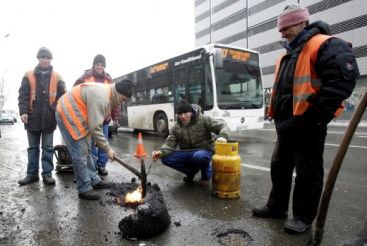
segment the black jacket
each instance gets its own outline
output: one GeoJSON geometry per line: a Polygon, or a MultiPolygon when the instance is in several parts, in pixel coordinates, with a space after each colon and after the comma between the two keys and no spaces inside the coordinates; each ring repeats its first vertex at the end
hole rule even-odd
{"type": "Polygon", "coordinates": [[[316,62],[315,69],[321,81],[321,87],[317,94],[307,99],[313,105],[301,116],[293,116],[293,80],[298,57],[304,45],[309,39],[318,34],[323,34],[330,35],[329,24],[319,21],[306,27],[304,31],[287,47],[287,53],[283,58],[279,67],[278,86],[275,97],[272,101],[275,114],[274,120],[279,131],[299,122],[311,122],[319,124],[328,124],[333,118],[335,112],[343,101],[350,96],[354,88],[357,78],[359,74],[356,60],[351,47],[348,43],[338,38],[334,37],[324,42],[320,48],[318,54],[318,58],[316,62]]]}
{"type": "Polygon", "coordinates": [[[38,65],[34,70],[36,78],[36,99],[34,105],[34,111],[30,113],[29,108],[30,86],[29,81],[26,75],[23,77],[21,85],[19,89],[18,103],[20,115],[28,114],[28,123],[25,124],[25,129],[32,131],[40,131],[46,133],[52,132],[56,129],[56,125],[55,112],[58,99],[65,93],[65,83],[60,79],[57,83],[57,94],[55,102],[51,106],[49,103],[49,86],[52,69],[52,65],[49,70],[42,72],[38,65]]]}

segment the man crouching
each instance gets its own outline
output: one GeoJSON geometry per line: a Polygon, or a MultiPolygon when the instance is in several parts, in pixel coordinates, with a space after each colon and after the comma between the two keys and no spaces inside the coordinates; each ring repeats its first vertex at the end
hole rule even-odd
{"type": "Polygon", "coordinates": [[[214,141],[212,133],[218,134],[217,142],[227,142],[229,129],[223,122],[219,122],[207,116],[202,115],[198,105],[190,105],[186,100],[182,100],[177,103],[176,112],[178,117],[177,122],[173,127],[170,133],[162,147],[152,153],[153,159],[156,160],[160,158],[163,164],[185,174],[184,182],[192,183],[196,174],[200,169],[201,173],[201,178],[198,184],[203,186],[208,185],[212,175],[211,161],[214,150],[214,141]],[[176,150],[177,146],[179,146],[180,150],[176,150]]]}

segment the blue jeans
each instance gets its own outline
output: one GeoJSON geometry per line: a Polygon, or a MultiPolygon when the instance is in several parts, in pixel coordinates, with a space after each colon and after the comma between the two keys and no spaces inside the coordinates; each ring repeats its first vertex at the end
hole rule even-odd
{"type": "MultiPolygon", "coordinates": [[[[91,144],[91,150],[93,157],[94,163],[96,167],[105,167],[108,161],[108,157],[106,152],[102,149],[101,149],[96,146],[94,141],[92,139],[91,144]]],[[[103,124],[103,133],[106,139],[108,140],[108,124],[103,124]]]]}
{"type": "Polygon", "coordinates": [[[201,180],[210,180],[212,175],[212,170],[210,165],[212,156],[212,151],[206,150],[200,149],[202,150],[178,151],[174,151],[170,154],[162,158],[161,160],[163,164],[185,174],[189,177],[194,177],[196,173],[200,170],[201,172],[201,180]]]}
{"type": "Polygon", "coordinates": [[[101,180],[96,171],[91,152],[91,146],[90,144],[91,140],[89,135],[86,136],[78,140],[74,140],[68,131],[60,117],[56,111],[56,121],[69,152],[72,159],[73,167],[77,185],[77,189],[79,193],[87,192],[94,188],[91,187],[101,182],[101,180]]]}
{"type": "Polygon", "coordinates": [[[53,147],[53,132],[49,133],[43,133],[39,131],[27,131],[27,134],[29,147],[27,150],[28,154],[27,176],[38,176],[39,170],[40,148],[40,142],[42,138],[42,155],[41,159],[42,167],[42,176],[46,176],[50,175],[54,168],[53,163],[53,156],[54,152],[53,147]]]}

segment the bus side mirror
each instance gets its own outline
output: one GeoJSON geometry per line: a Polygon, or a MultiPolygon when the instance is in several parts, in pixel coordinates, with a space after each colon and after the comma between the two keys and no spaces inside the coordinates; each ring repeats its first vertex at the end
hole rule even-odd
{"type": "Polygon", "coordinates": [[[214,58],[214,67],[217,68],[223,68],[223,63],[222,50],[217,48],[218,49],[215,49],[213,54],[214,58]]]}

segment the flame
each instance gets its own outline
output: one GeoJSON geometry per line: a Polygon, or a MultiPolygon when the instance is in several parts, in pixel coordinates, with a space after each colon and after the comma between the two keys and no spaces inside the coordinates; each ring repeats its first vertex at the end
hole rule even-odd
{"type": "Polygon", "coordinates": [[[125,203],[139,203],[143,202],[142,195],[142,188],[140,187],[139,186],[136,190],[131,193],[127,193],[125,197],[125,203]]]}

